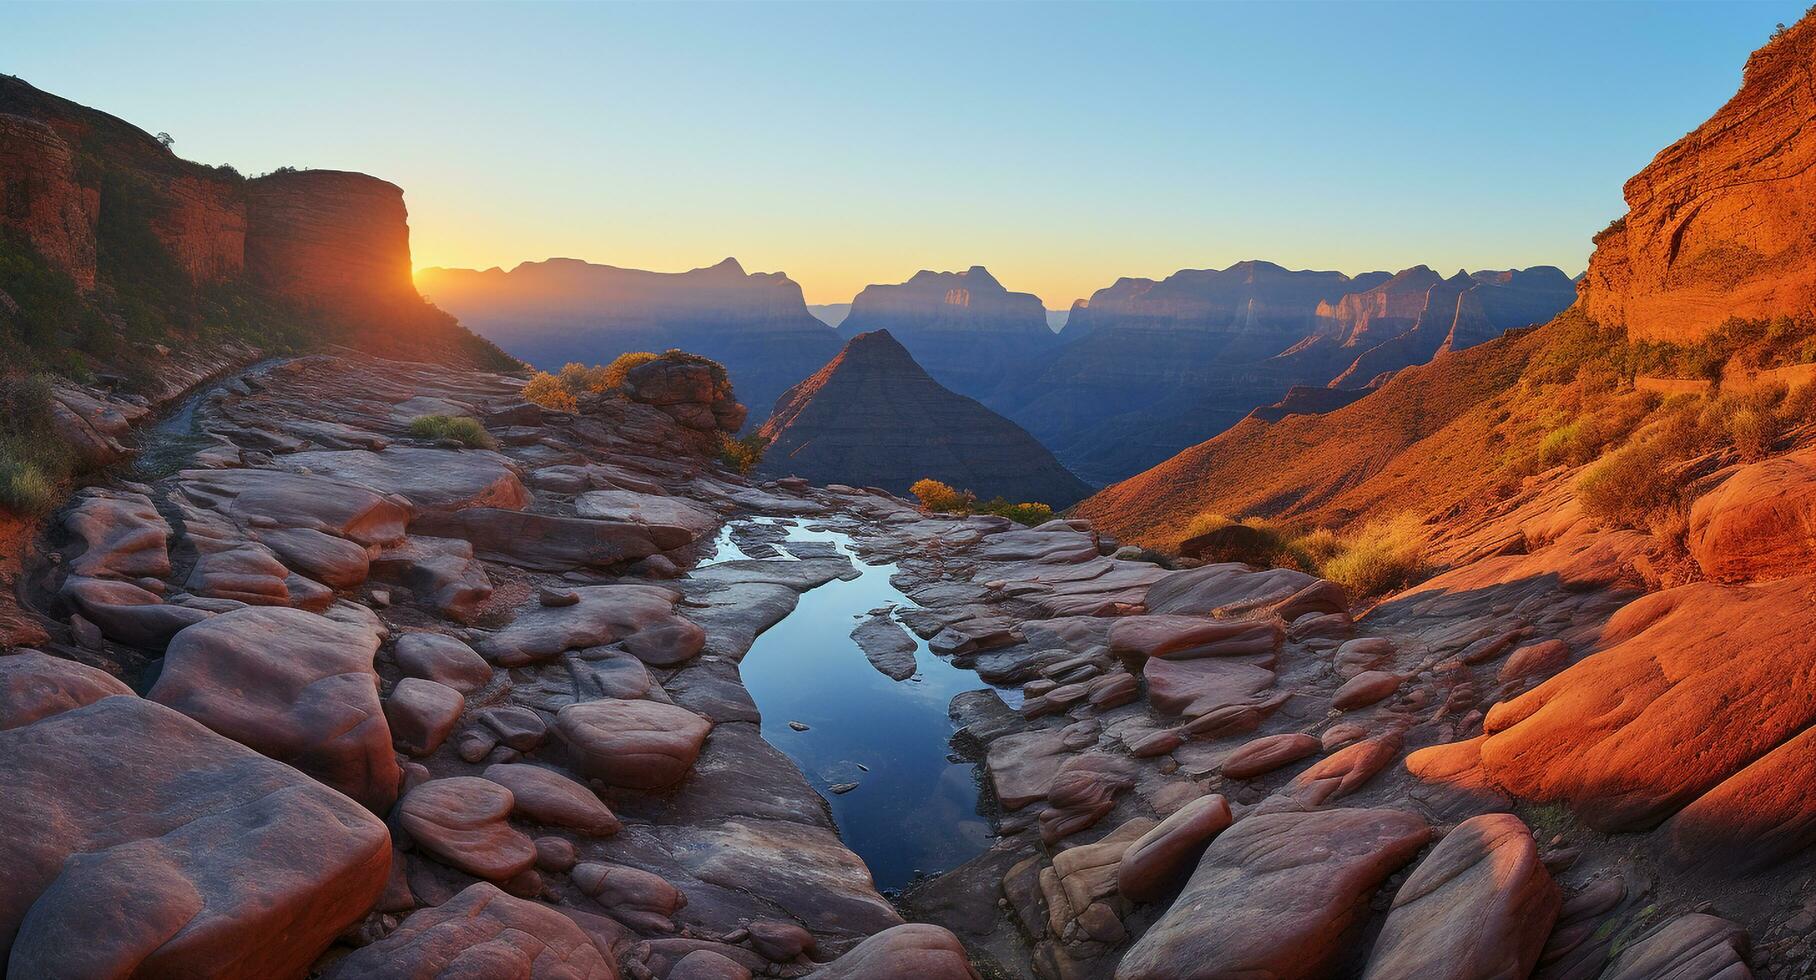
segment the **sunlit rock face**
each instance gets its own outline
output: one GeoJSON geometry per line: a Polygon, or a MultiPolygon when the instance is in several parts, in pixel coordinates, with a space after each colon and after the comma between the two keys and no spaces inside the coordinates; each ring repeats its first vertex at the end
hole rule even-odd
{"type": "Polygon", "coordinates": [[[955,391],[991,404],[996,394],[1024,375],[1035,357],[1057,346],[1058,338],[1048,326],[1042,301],[1032,294],[1008,291],[981,265],[962,272],[920,271],[904,283],[868,285],[854,300],[850,314],[839,327],[845,338],[884,329],[899,341],[936,381],[955,391]]]}
{"type": "Polygon", "coordinates": [[[1750,56],[1739,92],[1704,124],[1664,150],[1624,186],[1629,212],[1598,236],[1583,289],[1583,309],[1600,322],[1625,325],[1634,337],[1694,342],[1732,316],[1751,318],[1809,313],[1816,308],[1816,254],[1809,231],[1816,219],[1816,134],[1808,124],[1816,112],[1810,72],[1816,63],[1816,23],[1806,18],[1750,56]]]}
{"type": "Polygon", "coordinates": [[[423,294],[510,352],[550,371],[568,362],[605,363],[624,352],[684,349],[716,360],[728,368],[739,400],[752,407],[752,425],[760,424],[782,392],[807,377],[839,351],[839,334],[808,312],[799,285],[781,273],[746,273],[735,259],[682,273],[662,273],[593,264],[567,258],[524,263],[511,270],[424,269],[416,277],[423,294]]]}
{"type": "Polygon", "coordinates": [[[986,498],[1000,495],[1015,501],[1037,501],[1063,508],[1083,496],[1089,489],[1023,430],[973,400],[947,390],[930,377],[887,331],[855,337],[836,358],[781,399],[773,416],[760,431],[772,441],[761,470],[778,476],[797,475],[813,481],[875,486],[903,494],[918,479],[929,476],[986,498]]]}
{"type": "Polygon", "coordinates": [[[247,182],[247,272],[270,291],[309,307],[334,306],[375,309],[417,299],[411,275],[409,232],[401,188],[365,174],[336,171],[297,171],[269,175],[247,182]]]}

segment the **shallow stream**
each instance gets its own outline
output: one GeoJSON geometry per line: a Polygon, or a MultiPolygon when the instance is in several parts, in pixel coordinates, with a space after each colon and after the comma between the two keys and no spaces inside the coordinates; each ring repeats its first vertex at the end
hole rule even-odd
{"type": "MultiPolygon", "coordinates": [[[[947,708],[954,694],[990,687],[976,675],[934,654],[915,636],[917,672],[907,681],[895,681],[875,668],[849,634],[870,611],[885,607],[912,608],[915,604],[891,584],[894,564],[868,565],[858,559],[846,534],[760,518],[787,531],[780,549],[798,546],[802,557],[834,551],[852,558],[861,575],[850,581],[836,580],[805,593],[792,614],[761,635],[741,663],[742,680],[762,713],[762,735],[792,758],[829,802],[845,843],[868,864],[880,890],[899,890],[918,875],[947,871],[988,848],[992,839],[988,820],[979,813],[979,767],[954,755],[950,742],[955,729],[947,708]]],[[[748,558],[732,539],[738,524],[722,529],[714,562],[748,558]]]]}

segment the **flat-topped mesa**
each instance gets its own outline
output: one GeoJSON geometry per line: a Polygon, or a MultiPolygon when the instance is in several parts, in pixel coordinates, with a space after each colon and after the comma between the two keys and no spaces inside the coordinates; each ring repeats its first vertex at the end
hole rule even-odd
{"type": "Polygon", "coordinates": [[[409,234],[402,190],[394,184],[360,173],[326,170],[277,172],[246,182],[247,213],[246,270],[254,282],[269,291],[308,308],[323,308],[345,313],[377,312],[402,303],[421,304],[412,281],[409,234]]]}
{"type": "Polygon", "coordinates": [[[808,312],[799,285],[782,273],[747,273],[735,259],[681,273],[663,273],[558,258],[523,263],[510,270],[424,269],[416,277],[425,295],[512,353],[550,371],[568,362],[607,363],[621,353],[681,348],[723,363],[746,404],[767,407],[789,387],[808,376],[839,350],[838,333],[808,312]]]}
{"type": "Polygon", "coordinates": [[[1003,496],[1015,502],[1040,502],[1063,508],[1087,494],[1088,488],[1024,430],[975,401],[940,386],[886,330],[855,336],[838,356],[782,397],[760,432],[771,441],[759,472],[776,476],[797,475],[816,482],[876,486],[902,495],[920,478],[929,477],[986,497],[1003,496]]]}
{"type": "Polygon", "coordinates": [[[1809,231],[1816,223],[1816,129],[1808,125],[1816,113],[1811,74],[1816,65],[1816,17],[1806,16],[1749,57],[1738,93],[1701,126],[1663,150],[1624,187],[1629,212],[1598,235],[1582,290],[1583,311],[1601,323],[1626,326],[1632,337],[1693,343],[1731,317],[1755,318],[1808,315],[1816,308],[1816,248],[1809,231]]]}
{"type": "Polygon", "coordinates": [[[1289,270],[1268,261],[1248,260],[1221,270],[1182,270],[1158,282],[1143,278],[1123,278],[1075,307],[1064,332],[1070,339],[1109,328],[1186,331],[1250,339],[1259,345],[1263,356],[1274,353],[1314,330],[1319,304],[1339,301],[1346,294],[1368,290],[1390,278],[1384,271],[1353,278],[1335,271],[1289,270]]]}
{"type": "Polygon", "coordinates": [[[877,330],[888,330],[935,379],[961,393],[988,401],[992,393],[1012,377],[1023,372],[1029,358],[1056,345],[1059,340],[1048,326],[1043,302],[1033,294],[1007,291],[983,266],[973,266],[964,273],[921,271],[902,284],[871,284],[858,294],[838,331],[846,339],[877,330]]]}

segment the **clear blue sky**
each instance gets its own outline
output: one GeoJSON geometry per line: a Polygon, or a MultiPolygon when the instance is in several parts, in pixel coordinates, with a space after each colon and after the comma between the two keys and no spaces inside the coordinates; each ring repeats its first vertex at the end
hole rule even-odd
{"type": "Polygon", "coordinates": [[[857,4],[361,5],[8,3],[0,36],[0,70],[173,137],[183,156],[257,173],[285,164],[370,171],[406,188],[417,265],[493,266],[559,255],[668,271],[738,256],[750,270],[784,270],[804,285],[810,302],[844,302],[867,281],[900,281],[917,269],[987,265],[1011,288],[1035,291],[1057,309],[1122,275],[1159,275],[1254,257],[1351,273],[1425,262],[1443,270],[1549,263],[1580,272],[1593,233],[1624,210],[1619,187],[1657,151],[1699,123],[1736,91],[1745,56],[1806,3],[1046,4],[857,4]]]}

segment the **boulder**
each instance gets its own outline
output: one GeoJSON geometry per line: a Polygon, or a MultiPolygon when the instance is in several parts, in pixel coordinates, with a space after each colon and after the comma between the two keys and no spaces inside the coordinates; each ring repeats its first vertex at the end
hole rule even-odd
{"type": "Polygon", "coordinates": [[[372,662],[380,638],[368,629],[286,607],[250,607],[219,615],[183,630],[170,643],[162,671],[146,696],[198,720],[215,731],[318,778],[379,813],[389,809],[396,798],[400,776],[372,662]]]}
{"type": "Polygon", "coordinates": [[[426,632],[412,632],[399,637],[395,644],[394,657],[400,669],[407,675],[437,682],[465,694],[470,694],[485,687],[493,677],[493,668],[464,642],[452,636],[426,632]]]}
{"type": "Polygon", "coordinates": [[[1224,657],[1185,660],[1149,659],[1142,669],[1147,684],[1149,699],[1156,709],[1163,712],[1197,717],[1221,708],[1248,703],[1257,694],[1274,685],[1275,678],[1271,656],[1264,659],[1224,657]]]}
{"type": "Polygon", "coordinates": [[[694,950],[681,958],[668,973],[666,980],[750,980],[753,975],[750,969],[725,955],[709,950],[694,950]]]}
{"type": "Polygon", "coordinates": [[[64,527],[81,547],[69,564],[71,574],[85,577],[122,579],[163,578],[170,574],[171,566],[167,545],[171,530],[150,499],[142,493],[91,488],[79,494],[77,502],[63,519],[64,527]]]}
{"type": "Polygon", "coordinates": [[[483,773],[483,778],[498,783],[511,791],[513,798],[513,815],[523,820],[544,825],[569,828],[591,836],[610,836],[622,829],[622,824],[592,790],[553,770],[526,764],[507,763],[490,765],[483,773]]]}
{"type": "Polygon", "coordinates": [[[134,696],[133,691],[118,679],[98,669],[31,650],[0,657],[0,730],[22,727],[46,717],[86,705],[114,695],[134,696]]]}
{"type": "Polygon", "coordinates": [[[686,895],[660,876],[644,870],[601,862],[585,862],[575,866],[570,874],[575,886],[626,925],[641,931],[665,933],[674,931],[673,916],[688,904],[686,895]]]}
{"type": "Polygon", "coordinates": [[[917,668],[915,655],[917,647],[913,638],[886,613],[869,615],[853,629],[851,636],[874,667],[880,672],[894,680],[905,680],[913,676],[917,668]]]}
{"type": "Polygon", "coordinates": [[[400,681],[384,704],[384,712],[390,728],[394,745],[401,751],[413,756],[425,756],[433,753],[452,732],[465,708],[465,701],[459,691],[434,681],[409,676],[400,681]]]}
{"type": "Polygon", "coordinates": [[[1118,618],[1114,621],[1109,634],[1111,652],[1137,666],[1151,656],[1182,660],[1211,657],[1263,654],[1278,650],[1285,634],[1277,621],[1270,619],[1246,620],[1224,620],[1182,615],[1145,615],[1118,618]]]}
{"type": "Polygon", "coordinates": [[[1709,914],[1692,913],[1678,916],[1621,951],[1601,975],[1602,980],[1706,980],[1751,980],[1753,974],[1746,962],[1750,944],[1745,930],[1729,921],[1709,914]]]}
{"type": "Polygon", "coordinates": [[[631,490],[596,490],[580,494],[575,500],[575,511],[582,517],[643,525],[647,527],[681,528],[696,539],[717,529],[722,520],[715,511],[684,498],[636,492],[631,490]]]}
{"type": "Polygon", "coordinates": [[[892,927],[872,936],[832,963],[810,974],[810,980],[981,980],[971,965],[965,948],[951,932],[933,924],[913,923],[892,927]]]}
{"type": "Polygon", "coordinates": [[[1373,738],[1351,744],[1332,753],[1300,773],[1281,791],[1282,795],[1296,800],[1306,806],[1319,806],[1360,789],[1397,759],[1404,741],[1397,730],[1373,738]]]}
{"type": "Polygon", "coordinates": [[[493,595],[494,587],[482,563],[475,559],[472,544],[462,540],[413,535],[401,544],[383,550],[371,559],[371,575],[378,580],[404,586],[432,605],[444,616],[458,622],[469,623],[477,619],[481,606],[493,595]]]}
{"type": "Polygon", "coordinates": [[[503,883],[530,869],[536,861],[536,849],[531,839],[507,823],[515,802],[510,789],[486,779],[461,776],[426,781],[407,792],[398,807],[398,821],[418,847],[450,866],[491,882],[503,883]]]}
{"type": "Polygon", "coordinates": [[[1179,898],[1166,914],[1132,947],[1116,969],[1116,980],[1205,980],[1249,977],[1314,978],[1333,974],[1368,913],[1368,900],[1379,885],[1427,844],[1431,831],[1420,816],[1393,810],[1341,809],[1321,811],[1256,813],[1241,820],[1211,843],[1179,898]]]}
{"type": "Polygon", "coordinates": [[[1374,704],[1392,695],[1403,682],[1403,678],[1395,673],[1371,670],[1358,674],[1340,687],[1332,697],[1332,707],[1339,710],[1352,710],[1374,704]]]}
{"type": "Polygon", "coordinates": [[[533,570],[558,572],[582,568],[608,568],[690,543],[688,532],[678,529],[485,507],[474,507],[452,512],[433,512],[418,517],[413,529],[429,536],[467,540],[480,558],[533,570]]]}
{"type": "Polygon", "coordinates": [[[151,650],[162,650],[178,632],[210,617],[213,613],[205,609],[165,603],[160,596],[129,582],[72,575],[65,579],[60,591],[61,598],[98,627],[106,637],[126,645],[151,650]]]}
{"type": "Polygon", "coordinates": [[[555,726],[576,768],[589,777],[600,779],[611,785],[635,789],[660,789],[676,784],[687,776],[713,726],[709,721],[679,706],[644,700],[607,700],[569,705],[558,712],[555,726]]]}
{"type": "Polygon", "coordinates": [[[1526,977],[1534,970],[1562,905],[1562,893],[1541,860],[1530,830],[1518,817],[1502,812],[1471,817],[1445,836],[1399,888],[1364,973],[1365,980],[1466,980],[1483,977],[1526,977]]]}
{"type": "Polygon", "coordinates": [[[362,918],[384,892],[391,861],[390,835],[380,820],[340,794],[167,708],[135,697],[113,696],[0,731],[0,795],[9,805],[9,833],[0,836],[0,954],[11,976],[302,976],[335,938],[362,918]]]}
{"type": "Polygon", "coordinates": [[[406,500],[417,511],[444,511],[472,507],[487,507],[511,510],[521,509],[529,503],[529,496],[508,457],[488,450],[454,450],[393,445],[378,452],[360,450],[299,452],[277,456],[277,465],[296,472],[311,473],[406,500]]]}
{"type": "Polygon", "coordinates": [[[1117,870],[1117,888],[1123,896],[1134,902],[1156,902],[1165,897],[1196,868],[1204,851],[1217,836],[1230,827],[1234,820],[1227,802],[1222,795],[1207,795],[1192,801],[1173,813],[1134,842],[1123,855],[1117,870]]]}
{"type": "Polygon", "coordinates": [[[350,483],[310,474],[271,469],[232,468],[213,470],[185,470],[177,475],[183,495],[199,505],[218,512],[243,528],[256,524],[272,527],[309,528],[366,545],[384,545],[402,542],[410,514],[405,504],[392,496],[350,483]]]}
{"type": "Polygon", "coordinates": [[[705,644],[705,631],[674,614],[674,607],[681,594],[670,588],[647,585],[605,585],[573,589],[571,604],[538,606],[479,643],[479,652],[493,663],[502,666],[519,666],[553,658],[565,651],[624,642],[626,649],[651,663],[677,663],[695,656],[705,644]]]}
{"type": "Polygon", "coordinates": [[[1719,486],[1698,498],[1691,509],[1687,544],[1692,556],[1711,580],[1722,582],[1766,581],[1808,573],[1816,561],[1816,450],[1808,449],[1737,467],[1719,486]]]}
{"type": "Polygon", "coordinates": [[[1285,733],[1253,739],[1231,752],[1223,761],[1220,771],[1227,779],[1253,779],[1320,752],[1322,748],[1320,740],[1313,736],[1301,733],[1285,733]]]}
{"type": "Polygon", "coordinates": [[[509,896],[487,882],[476,882],[437,907],[416,911],[388,936],[341,959],[326,973],[329,980],[411,980],[432,977],[444,980],[619,980],[618,967],[603,956],[592,940],[571,918],[547,906],[509,896]]]}

